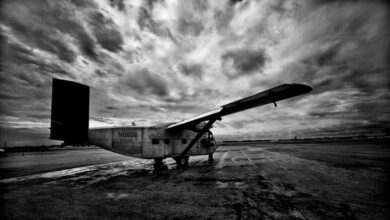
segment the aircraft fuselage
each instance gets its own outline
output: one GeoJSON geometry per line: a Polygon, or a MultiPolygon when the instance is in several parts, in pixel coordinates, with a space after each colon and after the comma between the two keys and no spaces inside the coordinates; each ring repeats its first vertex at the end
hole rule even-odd
{"type": "MultiPolygon", "coordinates": [[[[178,157],[195,137],[198,133],[190,130],[168,131],[164,128],[152,127],[117,127],[113,128],[103,128],[89,129],[88,135],[89,143],[113,152],[133,157],[149,159],[173,157],[178,157]]],[[[209,155],[215,152],[218,147],[212,133],[208,130],[192,148],[186,155],[188,156],[201,155],[209,155]]]]}

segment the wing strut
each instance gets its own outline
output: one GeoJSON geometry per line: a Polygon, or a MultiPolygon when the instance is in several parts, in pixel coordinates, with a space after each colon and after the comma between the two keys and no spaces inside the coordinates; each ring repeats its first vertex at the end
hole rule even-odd
{"type": "Polygon", "coordinates": [[[204,133],[205,133],[210,129],[212,125],[217,119],[210,119],[208,122],[203,128],[197,135],[190,143],[182,153],[181,156],[185,156],[188,152],[195,144],[201,137],[204,133]]]}

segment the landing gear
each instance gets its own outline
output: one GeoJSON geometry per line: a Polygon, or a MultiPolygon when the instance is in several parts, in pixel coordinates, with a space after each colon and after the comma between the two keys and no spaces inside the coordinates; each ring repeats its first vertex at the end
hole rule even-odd
{"type": "Polygon", "coordinates": [[[163,158],[154,158],[155,164],[161,164],[163,160],[163,158]]]}
{"type": "Polygon", "coordinates": [[[214,162],[213,155],[214,154],[209,154],[208,162],[211,164],[214,162]]]}
{"type": "Polygon", "coordinates": [[[187,167],[188,165],[189,156],[182,156],[178,157],[175,157],[174,160],[175,160],[178,167],[187,167]]]}
{"type": "Polygon", "coordinates": [[[154,158],[155,164],[154,162],[154,167],[157,169],[162,168],[164,164],[162,163],[164,162],[162,162],[164,158],[154,158]]]}

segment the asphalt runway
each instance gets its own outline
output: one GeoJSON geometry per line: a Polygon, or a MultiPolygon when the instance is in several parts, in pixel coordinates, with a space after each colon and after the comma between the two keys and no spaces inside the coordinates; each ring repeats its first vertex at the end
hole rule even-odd
{"type": "Polygon", "coordinates": [[[1,158],[1,168],[7,175],[0,178],[0,185],[3,190],[1,219],[54,218],[139,219],[303,219],[389,219],[389,175],[390,147],[378,144],[257,144],[249,145],[220,146],[214,156],[215,160],[213,164],[209,164],[206,156],[191,157],[188,168],[178,169],[172,159],[165,159],[163,169],[155,169],[153,161],[125,157],[99,149],[68,150],[25,154],[17,153],[1,158]]]}
{"type": "Polygon", "coordinates": [[[1,179],[20,176],[43,173],[51,171],[63,170],[71,168],[100,164],[119,161],[128,160],[129,157],[113,153],[96,147],[92,148],[76,148],[66,147],[66,148],[37,152],[21,152],[9,153],[4,157],[0,157],[0,167],[1,179]]]}

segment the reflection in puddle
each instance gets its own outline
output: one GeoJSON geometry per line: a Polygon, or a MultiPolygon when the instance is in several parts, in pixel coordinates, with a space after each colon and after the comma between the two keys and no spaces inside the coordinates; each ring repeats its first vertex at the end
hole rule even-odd
{"type": "Polygon", "coordinates": [[[135,170],[144,169],[151,169],[153,162],[151,161],[139,159],[132,159],[132,160],[116,162],[109,163],[89,166],[79,167],[63,170],[25,176],[5,179],[0,180],[0,183],[6,184],[29,180],[40,179],[46,179],[51,180],[60,181],[64,179],[70,180],[89,179],[95,179],[91,182],[95,182],[100,178],[106,179],[113,176],[122,175],[126,174],[127,172],[131,172],[135,170]]]}
{"type": "Polygon", "coordinates": [[[129,198],[129,194],[125,193],[107,193],[106,196],[106,198],[112,199],[116,200],[129,198]]]}
{"type": "Polygon", "coordinates": [[[216,181],[215,184],[216,182],[216,187],[219,188],[237,188],[241,189],[246,188],[246,186],[244,182],[230,181],[231,182],[216,181]]]}

